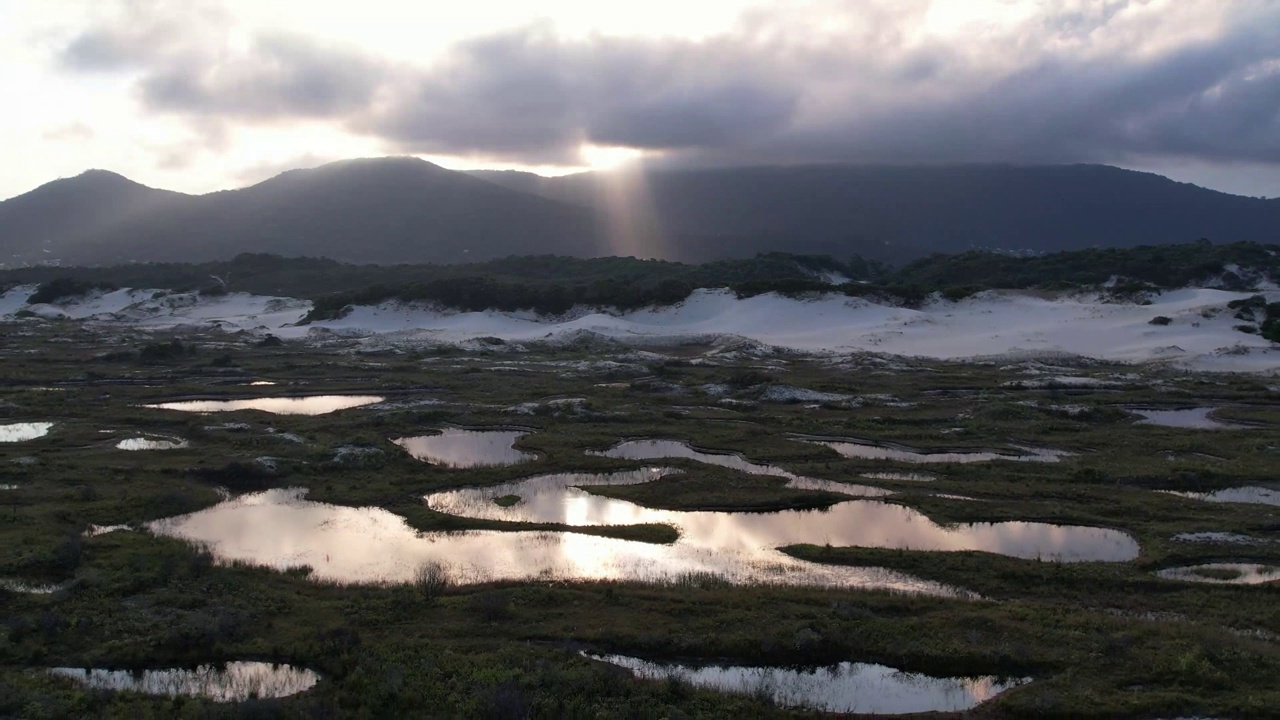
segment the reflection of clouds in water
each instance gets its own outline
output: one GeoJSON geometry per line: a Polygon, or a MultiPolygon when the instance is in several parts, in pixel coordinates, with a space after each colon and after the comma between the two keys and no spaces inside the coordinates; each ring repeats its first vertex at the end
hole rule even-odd
{"type": "Polygon", "coordinates": [[[1133,408],[1127,408],[1130,412],[1142,418],[1134,424],[1146,424],[1167,427],[1194,429],[1247,429],[1247,426],[1223,422],[1210,416],[1218,408],[1210,407],[1168,410],[1133,408]]]}
{"type": "Polygon", "coordinates": [[[53,422],[24,422],[20,423],[0,424],[0,442],[20,442],[39,438],[45,436],[53,426],[53,422]]]}
{"type": "Polygon", "coordinates": [[[290,415],[316,415],[325,414],[349,408],[382,402],[385,398],[377,396],[339,395],[324,396],[263,398],[232,400],[194,400],[144,405],[144,408],[174,410],[203,413],[245,410],[257,410],[275,414],[290,415]]]}
{"type": "Polygon", "coordinates": [[[868,479],[874,479],[894,481],[919,482],[930,482],[936,480],[936,476],[924,473],[912,473],[894,472],[891,471],[887,472],[872,472],[862,473],[861,476],[868,479]]]}
{"type": "Polygon", "coordinates": [[[1247,486],[1245,487],[1231,488],[1208,492],[1173,491],[1165,490],[1161,492],[1182,497],[1211,502],[1260,504],[1280,506],[1280,491],[1274,489],[1256,486],[1247,486]]]}
{"type": "Polygon", "coordinates": [[[870,497],[888,495],[890,491],[874,487],[799,476],[779,467],[754,463],[739,455],[731,453],[712,453],[700,451],[681,441],[655,439],[624,441],[604,451],[588,451],[587,455],[640,460],[653,460],[677,458],[694,460],[698,462],[729,468],[750,474],[780,477],[788,480],[786,487],[795,489],[827,491],[850,495],[870,497]]]}
{"type": "Polygon", "coordinates": [[[470,531],[418,533],[400,517],[379,508],[350,508],[306,501],[303,489],[272,490],[229,500],[202,511],[148,524],[151,531],[209,545],[221,562],[239,560],[277,567],[310,566],[317,579],[359,583],[408,582],[423,565],[440,564],[459,582],[544,579],[672,581],[687,575],[716,575],[735,583],[770,583],[883,588],[951,595],[955,590],[884,569],[822,565],[794,559],[775,548],[800,543],[935,550],[981,550],[1021,557],[1063,560],[1127,560],[1137,555],[1137,544],[1129,536],[1114,530],[1020,522],[987,523],[942,527],[912,509],[868,500],[849,500],[821,510],[793,510],[763,513],[658,510],[625,501],[592,495],[577,486],[647,483],[675,471],[668,468],[648,468],[609,474],[552,474],[497,486],[436,493],[424,499],[429,508],[443,513],[477,519],[586,526],[658,523],[676,526],[680,535],[674,544],[660,545],[566,532],[470,531]],[[517,504],[504,508],[493,501],[507,495],[520,496],[517,504]]]}
{"type": "Polygon", "coordinates": [[[75,680],[89,688],[105,690],[129,690],[154,695],[203,697],[219,702],[241,701],[256,698],[264,699],[284,697],[308,690],[318,682],[319,676],[312,671],[289,666],[258,662],[230,662],[224,666],[202,665],[193,670],[182,669],[134,671],[60,667],[50,669],[50,673],[75,680]]]}
{"type": "Polygon", "coordinates": [[[902,672],[888,666],[845,662],[834,666],[808,669],[789,669],[764,667],[716,666],[693,667],[673,664],[660,664],[621,655],[589,656],[630,670],[642,679],[660,680],[675,677],[695,685],[732,693],[751,695],[766,694],[780,705],[825,711],[892,714],[930,712],[954,712],[967,710],[1028,679],[1001,681],[994,677],[960,678],[939,678],[902,672]]]}
{"type": "Polygon", "coordinates": [[[430,463],[452,468],[463,468],[517,464],[535,459],[535,455],[516,450],[513,446],[516,441],[529,433],[517,431],[476,431],[453,429],[445,429],[438,434],[425,436],[400,438],[392,441],[403,448],[413,457],[430,463]]]}
{"type": "Polygon", "coordinates": [[[129,451],[154,450],[183,449],[189,447],[188,441],[179,439],[130,438],[122,440],[115,445],[117,449],[129,451]]]}
{"type": "Polygon", "coordinates": [[[1194,566],[1167,568],[1156,572],[1159,577],[1166,579],[1215,584],[1228,584],[1251,585],[1280,581],[1280,567],[1249,563],[1209,563],[1194,566]]]}
{"type": "Polygon", "coordinates": [[[773,560],[777,547],[803,543],[839,546],[882,547],[921,550],[979,550],[1018,557],[1074,561],[1133,559],[1139,550],[1135,541],[1125,533],[1108,529],[1025,522],[980,523],[943,527],[911,508],[873,501],[849,500],[824,509],[753,512],[672,511],[648,508],[626,501],[589,494],[576,486],[629,485],[650,481],[675,471],[668,468],[630,471],[610,475],[562,474],[540,476],[504,485],[436,493],[426,497],[427,505],[438,512],[478,519],[564,524],[573,526],[660,523],[676,526],[680,532],[679,545],[756,554],[773,560]],[[510,507],[501,507],[492,500],[507,495],[518,495],[522,502],[510,507]]]}
{"type": "Polygon", "coordinates": [[[9,578],[0,578],[0,588],[12,592],[21,593],[38,594],[42,595],[51,594],[70,587],[74,582],[73,580],[57,584],[37,583],[31,583],[9,578]]]}
{"type": "Polygon", "coordinates": [[[970,463],[1000,461],[1034,462],[1057,463],[1061,457],[1068,457],[1072,453],[1049,449],[1022,447],[1016,447],[1022,454],[1003,453],[992,451],[972,451],[926,452],[904,447],[894,447],[849,441],[831,441],[805,440],[816,444],[823,445],[831,448],[844,457],[859,459],[899,461],[909,463],[970,463]]]}
{"type": "Polygon", "coordinates": [[[881,569],[817,565],[759,548],[719,548],[684,542],[662,545],[562,532],[469,531],[417,533],[398,516],[378,508],[352,508],[305,501],[301,489],[266,491],[221,503],[209,509],[147,524],[151,531],[208,546],[220,562],[243,561],[280,568],[309,565],[316,579],[356,583],[409,582],[420,567],[432,563],[442,565],[456,581],[465,583],[495,580],[606,580],[677,581],[686,575],[713,574],[733,583],[785,582],[790,584],[882,588],[947,595],[954,591],[937,584],[881,569]]]}

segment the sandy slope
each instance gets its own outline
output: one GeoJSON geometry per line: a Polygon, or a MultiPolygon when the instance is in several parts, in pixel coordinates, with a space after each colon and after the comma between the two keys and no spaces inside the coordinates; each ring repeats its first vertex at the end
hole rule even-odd
{"type": "MultiPolygon", "coordinates": [[[[24,308],[46,317],[65,317],[134,324],[154,328],[199,325],[270,332],[290,339],[328,332],[354,336],[384,335],[398,343],[455,343],[489,335],[516,342],[564,339],[587,332],[624,341],[651,344],[730,336],[801,351],[846,353],[862,351],[946,359],[1067,354],[1123,362],[1165,362],[1192,369],[1280,373],[1280,349],[1259,337],[1234,330],[1237,321],[1225,304],[1250,294],[1191,288],[1162,293],[1147,305],[1103,302],[1096,294],[1049,298],[1018,292],[987,292],[955,303],[938,299],[919,309],[899,308],[835,294],[802,301],[771,294],[739,300],[726,290],[701,290],[679,305],[621,313],[581,310],[555,319],[524,313],[442,311],[425,305],[392,303],[354,308],[345,318],[302,326],[295,325],[310,308],[306,301],[239,294],[210,298],[187,293],[152,298],[154,291],[114,291],[58,305],[26,306],[23,301],[35,289],[27,287],[0,294],[0,314],[10,315],[24,308]],[[1168,326],[1151,325],[1149,321],[1160,314],[1173,320],[1168,326]]],[[[1280,300],[1280,293],[1270,291],[1267,299],[1280,300]]]]}

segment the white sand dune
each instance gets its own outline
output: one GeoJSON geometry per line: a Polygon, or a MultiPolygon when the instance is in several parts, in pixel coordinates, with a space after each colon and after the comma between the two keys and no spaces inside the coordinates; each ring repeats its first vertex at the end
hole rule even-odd
{"type": "MultiPolygon", "coordinates": [[[[1001,357],[1076,356],[1128,363],[1160,362],[1187,369],[1263,373],[1280,373],[1280,348],[1258,336],[1240,332],[1227,303],[1252,294],[1193,287],[1161,293],[1147,305],[1107,301],[1095,293],[1048,297],[1022,292],[988,291],[957,302],[935,300],[916,310],[832,294],[810,299],[792,299],[772,293],[739,300],[728,290],[700,290],[678,305],[619,313],[582,308],[560,317],[544,317],[528,312],[459,312],[417,303],[392,302],[355,308],[339,319],[297,326],[311,306],[307,301],[240,294],[204,297],[189,293],[153,297],[155,290],[123,290],[90,296],[63,304],[29,306],[23,301],[35,288],[25,287],[0,295],[0,314],[11,316],[23,308],[42,316],[125,323],[150,328],[195,325],[270,332],[285,338],[308,338],[331,333],[348,336],[386,336],[403,345],[461,343],[481,337],[497,337],[510,342],[558,341],[588,333],[635,344],[656,345],[731,337],[804,352],[825,353],[867,352],[955,360],[1001,357]],[[1168,325],[1149,324],[1156,315],[1172,318],[1168,325]]],[[[1267,291],[1268,301],[1280,300],[1280,292],[1267,291]]]]}

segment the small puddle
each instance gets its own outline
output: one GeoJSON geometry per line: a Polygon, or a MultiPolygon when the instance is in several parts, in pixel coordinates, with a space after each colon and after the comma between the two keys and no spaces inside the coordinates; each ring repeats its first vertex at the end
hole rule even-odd
{"type": "MultiPolygon", "coordinates": [[[[312,568],[312,579],[353,584],[411,583],[424,568],[441,572],[457,585],[501,581],[549,581],[614,580],[663,583],[710,582],[880,588],[950,597],[971,595],[942,585],[884,569],[821,565],[795,559],[775,551],[758,553],[750,539],[734,537],[739,528],[731,524],[724,528],[729,546],[682,543],[662,545],[565,532],[495,531],[417,532],[399,516],[379,508],[351,508],[304,500],[305,489],[270,490],[243,496],[191,514],[147,523],[148,529],[156,534],[180,538],[210,550],[218,563],[246,562],[282,570],[304,566],[312,568]]],[[[523,500],[510,509],[530,517],[559,516],[525,487],[520,489],[523,500]]],[[[484,507],[502,508],[492,501],[509,493],[510,487],[485,489],[485,498],[470,498],[484,507]]],[[[563,487],[592,478],[588,475],[547,476],[546,485],[563,487]]],[[[618,484],[641,481],[646,470],[612,475],[618,484]]],[[[448,493],[433,497],[433,506],[444,507],[448,493]]],[[[588,506],[577,503],[583,516],[592,513],[588,506]]],[[[463,498],[455,497],[458,507],[468,505],[463,498]]],[[[615,521],[630,522],[623,513],[615,521]]]]}
{"type": "Polygon", "coordinates": [[[1201,492],[1162,490],[1158,492],[1209,502],[1259,504],[1280,506],[1280,491],[1269,488],[1257,486],[1231,488],[1208,492],[1201,492]]]}
{"type": "Polygon", "coordinates": [[[783,707],[835,713],[894,714],[966,711],[1011,688],[1029,682],[1030,678],[1003,680],[992,676],[968,678],[940,678],[905,672],[884,665],[845,662],[834,666],[806,669],[730,666],[693,666],[652,662],[621,655],[586,655],[593,659],[628,669],[638,678],[649,680],[679,679],[695,686],[728,693],[768,698],[783,707]]]}
{"type": "Polygon", "coordinates": [[[732,469],[750,474],[779,477],[789,480],[785,487],[793,489],[825,491],[860,497],[877,497],[893,494],[887,489],[800,476],[779,467],[754,463],[735,453],[706,452],[697,450],[682,441],[655,439],[642,439],[622,442],[604,451],[587,451],[587,455],[638,460],[685,459],[732,469]]]}
{"type": "Polygon", "coordinates": [[[0,425],[0,442],[21,442],[39,438],[48,434],[54,423],[50,422],[23,422],[0,425]]]}
{"type": "Polygon", "coordinates": [[[1210,416],[1218,408],[1208,407],[1165,410],[1147,408],[1129,407],[1127,411],[1143,418],[1135,424],[1192,429],[1248,429],[1248,426],[1223,422],[1210,416]]]}
{"type": "Polygon", "coordinates": [[[1216,584],[1252,585],[1280,581],[1280,565],[1270,565],[1243,563],[1210,563],[1192,566],[1168,568],[1158,571],[1156,575],[1165,579],[1216,584]]]}
{"type": "Polygon", "coordinates": [[[121,440],[114,446],[118,449],[129,451],[156,450],[185,449],[189,447],[189,442],[181,439],[163,439],[139,437],[121,440]]]}
{"type": "Polygon", "coordinates": [[[15,484],[0,484],[0,491],[9,490],[15,490],[19,489],[19,486],[15,484]]]}
{"type": "Polygon", "coordinates": [[[842,456],[855,459],[888,460],[910,463],[969,463],[999,461],[1035,462],[1054,463],[1073,454],[1065,451],[1017,446],[1010,446],[1021,453],[1016,453],[987,450],[933,452],[915,449],[905,446],[857,440],[834,440],[805,437],[796,437],[802,441],[830,447],[842,456]]]}
{"type": "Polygon", "coordinates": [[[936,480],[937,476],[925,473],[899,472],[871,472],[867,473],[862,473],[861,477],[876,480],[915,482],[931,482],[936,480]]]}
{"type": "Polygon", "coordinates": [[[74,579],[55,584],[39,583],[31,583],[9,578],[0,578],[0,589],[17,593],[38,594],[42,595],[55,593],[68,588],[74,584],[74,579]]]}
{"type": "Polygon", "coordinates": [[[154,695],[200,697],[219,702],[282,698],[309,690],[320,680],[319,675],[307,669],[261,662],[230,662],[223,665],[202,665],[194,669],[173,669],[134,671],[59,667],[50,669],[48,673],[73,680],[87,687],[98,690],[131,691],[154,695]]]}
{"type": "Polygon", "coordinates": [[[350,408],[382,402],[385,398],[378,396],[350,395],[323,395],[325,396],[255,398],[231,400],[192,400],[144,405],[145,408],[204,413],[255,410],[284,415],[319,415],[350,408]]]}
{"type": "Polygon", "coordinates": [[[273,386],[277,384],[277,383],[273,381],[261,380],[249,382],[248,385],[251,386],[273,386]]]}
{"type": "Polygon", "coordinates": [[[1269,544],[1276,541],[1264,538],[1258,538],[1237,533],[1214,531],[1204,531],[1200,532],[1188,532],[1176,534],[1170,538],[1176,542],[1201,543],[1240,544],[1250,545],[1269,544]]]}
{"type": "Polygon", "coordinates": [[[119,531],[129,531],[133,529],[131,525],[126,524],[104,525],[99,525],[91,524],[83,533],[83,537],[96,537],[119,531]]]}
{"type": "Polygon", "coordinates": [[[744,562],[785,562],[788,557],[775,549],[796,544],[866,547],[882,547],[931,551],[977,550],[1023,558],[1062,561],[1126,561],[1138,556],[1138,545],[1132,537],[1117,530],[1027,522],[977,523],[942,527],[912,508],[868,500],[847,500],[823,509],[758,512],[679,511],[648,508],[631,502],[591,494],[582,488],[591,486],[630,485],[657,480],[675,469],[650,469],[605,475],[561,474],[538,476],[507,484],[434,493],[425,497],[424,502],[434,511],[476,519],[589,526],[653,523],[674,525],[681,535],[674,546],[725,558],[742,557],[744,562]],[[497,502],[515,497],[517,502],[497,502]]]}
{"type": "Polygon", "coordinates": [[[393,443],[402,447],[415,459],[451,468],[465,468],[513,465],[534,460],[537,456],[513,448],[516,441],[529,433],[522,431],[480,431],[457,429],[444,429],[439,434],[393,439],[393,443]]]}

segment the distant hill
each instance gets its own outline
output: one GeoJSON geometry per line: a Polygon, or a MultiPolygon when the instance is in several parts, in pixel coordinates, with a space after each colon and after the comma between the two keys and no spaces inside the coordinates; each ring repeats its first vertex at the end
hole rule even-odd
{"type": "Polygon", "coordinates": [[[589,210],[509,189],[417,159],[385,158],[336,162],[315,169],[290,171],[248,188],[194,196],[151,190],[109,173],[93,171],[71,179],[57,181],[0,204],[0,258],[9,265],[57,258],[64,264],[107,264],[136,261],[193,261],[231,258],[239,253],[267,251],[288,256],[322,256],[340,260],[382,263],[460,262],[509,256],[548,247],[565,254],[590,256],[598,253],[593,215],[589,210]],[[126,206],[119,203],[122,182],[136,189],[126,206]],[[66,216],[78,217],[76,222],[60,220],[66,216]]]}
{"type": "MultiPolygon", "coordinates": [[[[1151,174],[1098,165],[1040,166],[969,165],[921,167],[824,165],[812,166],[650,171],[626,185],[644,190],[635,210],[649,213],[641,222],[661,236],[690,238],[688,244],[675,244],[671,260],[698,261],[778,250],[846,257],[853,253],[900,262],[937,252],[953,253],[976,249],[1036,253],[1089,248],[1188,242],[1207,236],[1216,242],[1250,241],[1268,243],[1280,242],[1280,201],[1230,195],[1151,174]]],[[[606,175],[587,173],[547,179],[525,173],[483,171],[472,174],[509,187],[563,201],[606,209],[610,195],[606,175]]]]}
{"type": "Polygon", "coordinates": [[[1280,201],[1232,196],[1148,174],[1095,165],[1022,167],[986,165],[931,167],[819,166],[650,171],[639,178],[588,173],[552,178],[508,171],[455,172],[411,157],[341,161],[313,169],[291,171],[248,188],[195,196],[148,188],[113,173],[94,171],[50,183],[0,204],[0,262],[10,267],[56,260],[65,265],[103,265],[132,262],[225,260],[243,252],[319,257],[362,263],[461,263],[516,255],[549,254],[582,257],[631,255],[697,263],[777,251],[905,262],[937,252],[955,253],[978,249],[1032,254],[1076,249],[1190,242],[1205,236],[1216,241],[1280,241],[1280,201]]]}
{"type": "Polygon", "coordinates": [[[15,258],[35,262],[62,257],[67,248],[93,248],[100,240],[111,236],[115,229],[149,218],[162,208],[190,200],[189,196],[143,186],[117,174],[100,170],[91,170],[75,177],[54,181],[27,193],[0,203],[0,263],[11,263],[15,258]]]}

